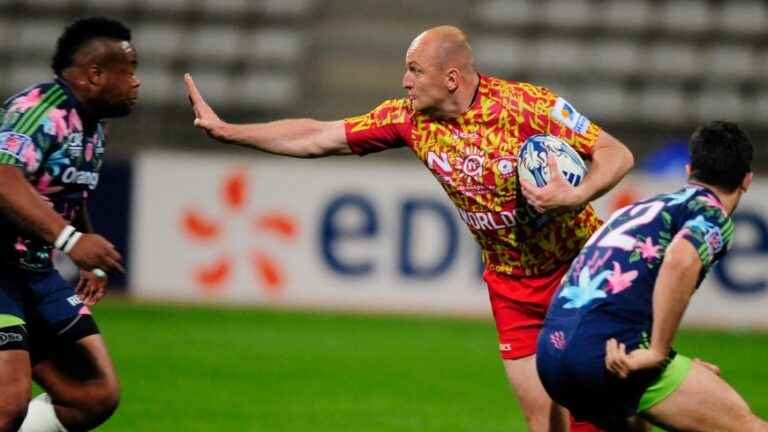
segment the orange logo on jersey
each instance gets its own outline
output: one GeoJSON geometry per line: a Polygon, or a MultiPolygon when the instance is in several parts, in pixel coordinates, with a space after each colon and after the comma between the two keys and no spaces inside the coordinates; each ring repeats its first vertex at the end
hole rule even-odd
{"type": "MultiPolygon", "coordinates": [[[[231,279],[239,260],[245,259],[257,283],[268,295],[275,296],[280,294],[285,284],[285,274],[278,261],[270,251],[255,247],[245,251],[228,252],[222,249],[217,258],[207,263],[202,263],[192,270],[194,279],[202,291],[209,294],[223,293],[231,279]]],[[[208,247],[220,245],[226,242],[226,224],[219,220],[207,217],[198,209],[191,207],[182,213],[180,223],[182,231],[190,241],[208,247]]],[[[288,244],[298,236],[298,224],[292,216],[279,211],[267,211],[253,217],[249,224],[253,233],[266,234],[288,244]]],[[[249,197],[247,173],[238,169],[224,178],[219,196],[221,203],[238,218],[249,218],[244,209],[249,197]]]]}

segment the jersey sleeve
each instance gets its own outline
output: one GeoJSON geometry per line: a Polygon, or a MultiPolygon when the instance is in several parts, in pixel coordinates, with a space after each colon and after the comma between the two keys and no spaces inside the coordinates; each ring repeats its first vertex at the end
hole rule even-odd
{"type": "Polygon", "coordinates": [[[529,106],[533,105],[535,113],[531,121],[532,134],[544,134],[557,137],[568,143],[582,156],[588,158],[592,157],[594,146],[601,132],[601,128],[581,113],[569,102],[548,89],[543,87],[530,86],[526,99],[530,98],[529,106]]]}
{"type": "Polygon", "coordinates": [[[344,120],[347,143],[352,151],[361,156],[367,154],[407,145],[407,132],[409,128],[409,112],[405,99],[385,101],[367,114],[348,118],[344,120]]]}
{"type": "Polygon", "coordinates": [[[0,165],[16,165],[28,173],[35,172],[39,167],[44,155],[48,148],[66,133],[67,125],[65,120],[66,110],[56,108],[65,102],[66,96],[59,86],[52,86],[46,91],[39,87],[33,89],[8,101],[5,106],[5,110],[0,128],[0,165]]]}
{"type": "Polygon", "coordinates": [[[733,220],[728,216],[717,198],[710,193],[706,193],[695,197],[689,202],[686,219],[676,237],[682,238],[691,243],[696,250],[706,272],[727,250],[731,245],[734,229],[733,220]]]}

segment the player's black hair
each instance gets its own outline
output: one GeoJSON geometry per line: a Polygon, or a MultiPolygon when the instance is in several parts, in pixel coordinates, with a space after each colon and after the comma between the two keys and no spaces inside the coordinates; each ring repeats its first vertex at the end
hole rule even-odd
{"type": "Polygon", "coordinates": [[[131,41],[131,31],[123,24],[117,21],[104,17],[90,17],[77,20],[68,26],[58,40],[52,61],[51,66],[55,74],[59,76],[64,69],[73,64],[75,55],[80,48],[92,40],[99,38],[106,38],[121,41],[131,41]]]}
{"type": "Polygon", "coordinates": [[[724,121],[714,121],[699,127],[692,135],[690,141],[691,169],[690,178],[706,184],[721,188],[727,192],[734,192],[741,184],[746,174],[750,172],[753,158],[753,146],[749,137],[736,123],[724,121]]]}

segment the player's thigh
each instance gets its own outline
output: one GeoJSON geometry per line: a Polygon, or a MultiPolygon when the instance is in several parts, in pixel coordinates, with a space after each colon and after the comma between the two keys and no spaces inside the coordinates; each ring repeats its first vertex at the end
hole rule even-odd
{"type": "Polygon", "coordinates": [[[674,430],[699,431],[731,431],[748,432],[755,419],[744,399],[727,383],[712,372],[694,361],[687,376],[680,386],[662,401],[644,411],[642,415],[660,426],[674,430]]]}
{"type": "Polygon", "coordinates": [[[505,359],[503,361],[507,378],[509,382],[521,403],[524,409],[538,409],[549,410],[552,403],[539,378],[536,367],[536,355],[513,360],[505,359]]]}
{"type": "Polygon", "coordinates": [[[53,400],[88,403],[88,399],[97,395],[104,398],[117,398],[119,393],[118,379],[114,367],[103,338],[100,334],[92,334],[69,344],[69,349],[65,346],[53,352],[46,358],[34,365],[33,374],[35,381],[43,387],[51,396],[53,400]]]}
{"type": "MultiPolygon", "coordinates": [[[[29,354],[26,350],[18,349],[0,350],[0,419],[7,420],[6,417],[16,415],[23,412],[29,400],[31,392],[31,375],[29,354]]],[[[0,339],[4,334],[4,329],[0,329],[0,339]]]]}
{"type": "Polygon", "coordinates": [[[553,402],[545,390],[539,378],[536,366],[536,355],[512,360],[508,359],[503,360],[507,378],[520,404],[529,425],[529,429],[533,431],[543,430],[554,431],[567,430],[568,414],[566,410],[553,402]]]}

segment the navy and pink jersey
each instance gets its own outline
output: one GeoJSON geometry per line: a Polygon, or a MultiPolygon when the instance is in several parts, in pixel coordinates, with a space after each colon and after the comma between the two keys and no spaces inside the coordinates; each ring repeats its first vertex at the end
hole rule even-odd
{"type": "MultiPolygon", "coordinates": [[[[725,254],[732,240],[734,224],[715,193],[702,186],[689,185],[674,193],[663,194],[618,210],[590,240],[570,267],[553,299],[538,340],[536,352],[537,371],[544,387],[552,399],[569,409],[574,417],[597,423],[609,430],[637,413],[643,393],[660,378],[662,368],[639,370],[622,379],[605,369],[606,341],[612,337],[625,345],[628,352],[649,346],[653,323],[653,291],[668,247],[674,241],[687,241],[695,248],[703,265],[699,275],[699,284],[713,264],[725,254]]],[[[673,349],[667,356],[670,361],[677,355],[673,349]]]]}
{"type": "Polygon", "coordinates": [[[562,214],[543,226],[528,223],[532,217],[519,192],[517,177],[517,156],[522,145],[530,138],[542,135],[554,136],[568,143],[585,159],[590,159],[601,129],[581,114],[569,103],[549,90],[535,85],[481,76],[476,95],[468,111],[453,120],[441,120],[413,110],[408,99],[387,100],[367,114],[345,119],[346,139],[352,151],[361,155],[397,147],[408,146],[439,181],[481,247],[484,261],[488,269],[499,273],[517,276],[543,276],[569,263],[601,223],[591,206],[562,214]]]}
{"type": "MultiPolygon", "coordinates": [[[[60,214],[69,221],[73,220],[81,209],[90,191],[96,188],[103,157],[105,138],[105,127],[101,121],[90,121],[84,115],[79,103],[69,87],[59,79],[31,87],[5,101],[0,110],[0,164],[16,166],[21,170],[34,189],[60,214]]],[[[51,268],[51,245],[26,232],[9,220],[0,215],[0,263],[14,265],[25,269],[46,270],[51,268]]]]}
{"type": "Polygon", "coordinates": [[[689,185],[674,193],[663,194],[618,210],[590,240],[572,264],[550,306],[542,334],[549,334],[549,342],[555,349],[565,349],[571,339],[589,334],[588,339],[599,342],[595,349],[604,350],[604,340],[615,336],[629,347],[635,347],[647,341],[650,336],[653,322],[653,294],[656,280],[667,249],[674,238],[688,241],[696,249],[703,264],[699,284],[713,264],[725,254],[732,240],[735,225],[715,193],[704,187],[689,185]]]}

